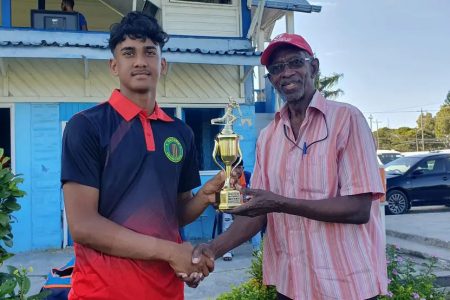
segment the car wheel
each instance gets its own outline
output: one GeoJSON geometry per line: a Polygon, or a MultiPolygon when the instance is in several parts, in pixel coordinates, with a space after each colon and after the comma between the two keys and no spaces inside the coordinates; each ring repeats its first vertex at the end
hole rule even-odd
{"type": "Polygon", "coordinates": [[[386,205],[387,213],[396,215],[405,213],[409,210],[410,206],[409,202],[406,195],[402,192],[398,190],[395,190],[388,192],[386,202],[387,200],[387,207],[386,205]]]}

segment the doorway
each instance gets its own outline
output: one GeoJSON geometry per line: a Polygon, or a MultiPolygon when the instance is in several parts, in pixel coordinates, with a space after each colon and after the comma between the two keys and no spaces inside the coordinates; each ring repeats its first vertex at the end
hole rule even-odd
{"type": "Polygon", "coordinates": [[[0,146],[4,151],[4,156],[8,156],[12,159],[7,163],[6,167],[12,167],[12,161],[13,159],[12,154],[12,150],[11,127],[11,108],[7,107],[0,107],[0,146]]]}

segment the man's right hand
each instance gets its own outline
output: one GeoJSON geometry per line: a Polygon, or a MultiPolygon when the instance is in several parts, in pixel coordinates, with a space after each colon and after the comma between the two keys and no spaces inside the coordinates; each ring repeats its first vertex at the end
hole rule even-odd
{"type": "Polygon", "coordinates": [[[194,264],[192,262],[193,247],[189,242],[185,242],[178,245],[173,250],[169,262],[170,265],[178,277],[184,280],[188,279],[190,274],[194,274],[194,277],[201,279],[209,275],[210,263],[205,259],[201,260],[201,258],[198,263],[194,264]]]}
{"type": "MultiPolygon", "coordinates": [[[[202,243],[197,245],[194,249],[192,253],[192,264],[196,265],[200,265],[204,262],[206,263],[207,269],[208,274],[214,270],[214,266],[215,254],[210,245],[206,243],[202,243]]],[[[195,289],[203,278],[192,276],[190,276],[184,280],[188,286],[195,289]]]]}

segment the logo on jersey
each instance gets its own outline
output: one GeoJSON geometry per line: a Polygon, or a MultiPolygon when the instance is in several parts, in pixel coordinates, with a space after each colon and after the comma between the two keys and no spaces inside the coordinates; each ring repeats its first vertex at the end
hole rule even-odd
{"type": "Polygon", "coordinates": [[[177,163],[181,161],[183,157],[183,148],[180,142],[174,137],[169,137],[165,140],[164,145],[164,152],[167,158],[171,161],[175,163],[177,163]]]}

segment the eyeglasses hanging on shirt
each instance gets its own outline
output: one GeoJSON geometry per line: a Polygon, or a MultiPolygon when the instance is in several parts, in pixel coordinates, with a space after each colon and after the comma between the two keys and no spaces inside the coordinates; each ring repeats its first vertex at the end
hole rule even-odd
{"type": "Polygon", "coordinates": [[[309,144],[305,141],[304,140],[303,147],[300,147],[295,141],[290,138],[289,137],[287,133],[287,127],[285,124],[283,125],[284,129],[284,134],[287,139],[295,146],[301,150],[302,150],[302,154],[305,155],[307,154],[307,150],[313,145],[319,142],[326,140],[328,137],[328,127],[325,115],[323,114],[322,114],[324,122],[325,122],[326,130],[326,134],[324,138],[317,140],[309,144]]]}

